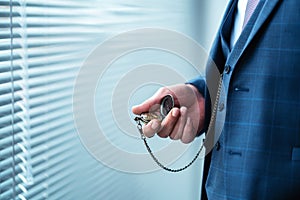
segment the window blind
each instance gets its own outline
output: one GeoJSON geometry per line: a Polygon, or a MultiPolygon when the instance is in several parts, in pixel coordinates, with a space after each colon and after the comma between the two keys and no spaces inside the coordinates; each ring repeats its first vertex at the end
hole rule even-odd
{"type": "Polygon", "coordinates": [[[5,0],[0,0],[0,36],[0,85],[0,114],[0,150],[0,199],[45,199],[50,196],[54,199],[71,199],[71,192],[69,186],[72,180],[72,166],[74,162],[73,158],[76,153],[73,148],[75,144],[71,105],[72,91],[75,76],[81,62],[88,52],[91,40],[88,36],[94,32],[94,25],[88,23],[83,19],[93,19],[89,11],[90,7],[79,1],[69,1],[5,0]]]}

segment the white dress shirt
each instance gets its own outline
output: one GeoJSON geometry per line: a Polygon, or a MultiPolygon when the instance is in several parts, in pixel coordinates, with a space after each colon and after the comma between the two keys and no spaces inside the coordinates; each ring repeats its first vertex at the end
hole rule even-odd
{"type": "Polygon", "coordinates": [[[242,31],[246,8],[248,0],[239,0],[238,2],[237,9],[235,17],[232,31],[231,35],[230,44],[230,48],[232,49],[239,37],[242,31]]]}

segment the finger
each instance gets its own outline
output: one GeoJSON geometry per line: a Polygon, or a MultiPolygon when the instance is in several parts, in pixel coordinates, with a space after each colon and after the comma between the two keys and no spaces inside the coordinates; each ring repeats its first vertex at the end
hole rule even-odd
{"type": "Polygon", "coordinates": [[[171,133],[180,115],[180,110],[178,109],[180,108],[174,107],[162,122],[161,125],[161,129],[158,133],[159,136],[164,138],[168,137],[171,133]]]}
{"type": "Polygon", "coordinates": [[[154,136],[157,131],[158,133],[159,128],[160,130],[161,125],[160,121],[155,119],[152,120],[147,124],[144,126],[143,127],[143,132],[145,136],[149,138],[154,136]]]}
{"type": "Polygon", "coordinates": [[[194,127],[193,126],[192,121],[190,117],[188,117],[184,129],[181,139],[182,142],[186,144],[192,142],[194,139],[196,135],[196,132],[194,127]]]}
{"type": "Polygon", "coordinates": [[[185,107],[181,107],[180,110],[180,116],[171,134],[170,133],[170,138],[174,140],[177,140],[181,138],[183,133],[184,129],[187,119],[187,108],[185,107]]]}

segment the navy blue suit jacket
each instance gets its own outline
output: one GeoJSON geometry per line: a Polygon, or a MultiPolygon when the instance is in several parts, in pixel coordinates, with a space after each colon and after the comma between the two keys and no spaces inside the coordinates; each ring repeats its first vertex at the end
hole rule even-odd
{"type": "MultiPolygon", "coordinates": [[[[255,12],[241,34],[239,39],[233,49],[228,48],[234,7],[237,0],[231,0],[229,4],[211,51],[211,57],[217,66],[220,73],[223,73],[223,80],[224,86],[219,103],[218,116],[225,116],[225,123],[218,141],[218,146],[213,149],[208,178],[206,182],[207,197],[212,200],[225,199],[288,199],[299,199],[300,187],[300,0],[261,0],[255,12]]],[[[205,87],[208,83],[217,85],[217,78],[212,74],[213,66],[209,61],[207,66],[206,81],[200,78],[191,81],[206,98],[207,105],[206,116],[208,125],[210,113],[209,95],[205,87]]],[[[214,126],[218,126],[218,120],[214,126]]]]}

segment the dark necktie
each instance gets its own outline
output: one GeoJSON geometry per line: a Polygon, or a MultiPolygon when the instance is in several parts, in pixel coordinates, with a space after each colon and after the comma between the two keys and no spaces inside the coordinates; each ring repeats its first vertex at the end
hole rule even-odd
{"type": "Polygon", "coordinates": [[[243,24],[243,29],[247,23],[248,22],[256,7],[259,1],[260,0],[248,0],[245,13],[245,16],[243,24]]]}

